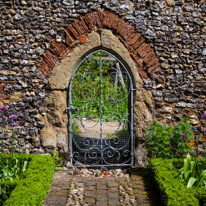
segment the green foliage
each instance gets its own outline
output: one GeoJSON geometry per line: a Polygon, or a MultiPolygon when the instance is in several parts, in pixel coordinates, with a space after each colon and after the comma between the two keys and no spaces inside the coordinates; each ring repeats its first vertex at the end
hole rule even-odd
{"type": "Polygon", "coordinates": [[[197,159],[193,160],[192,159],[188,154],[187,156],[184,160],[184,165],[182,169],[180,171],[180,177],[187,186],[187,187],[191,187],[196,186],[194,187],[198,188],[201,186],[202,186],[206,187],[206,171],[203,165],[200,161],[197,161],[197,159]]]}
{"type": "Polygon", "coordinates": [[[69,187],[66,189],[71,190],[75,190],[75,188],[73,187],[69,187]]]}
{"type": "Polygon", "coordinates": [[[52,154],[53,153],[52,159],[53,158],[55,165],[55,167],[59,167],[63,165],[60,164],[60,161],[64,158],[60,157],[59,156],[59,155],[56,150],[57,149],[53,150],[52,154]]]}
{"type": "Polygon", "coordinates": [[[184,164],[183,171],[182,171],[185,182],[187,185],[187,187],[192,187],[195,182],[196,182],[196,178],[194,178],[195,172],[195,162],[190,160],[192,159],[191,158],[188,154],[187,156],[184,160],[184,164]]]}
{"type": "Polygon", "coordinates": [[[0,154],[0,205],[2,205],[4,201],[8,198],[11,191],[13,190],[16,185],[18,180],[21,179],[23,174],[26,170],[28,163],[29,159],[23,155],[21,154],[10,154],[12,155],[4,154],[0,154]]]}
{"type": "MultiPolygon", "coordinates": [[[[22,179],[14,180],[12,183],[10,180],[10,183],[9,190],[14,189],[11,193],[9,199],[5,200],[4,206],[38,206],[42,205],[43,200],[49,189],[52,178],[54,172],[55,166],[53,159],[49,156],[44,155],[44,156],[40,155],[24,154],[20,154],[18,155],[22,155],[25,159],[30,160],[28,166],[26,170],[22,175],[22,179]]],[[[4,183],[2,184],[1,182],[1,185],[5,185],[9,185],[4,183]]],[[[10,156],[9,154],[8,157],[10,156]]]]}
{"type": "Polygon", "coordinates": [[[148,137],[146,142],[146,146],[148,150],[148,154],[152,157],[170,157],[170,142],[172,134],[173,131],[171,127],[167,126],[165,127],[161,124],[155,121],[153,121],[151,125],[149,125],[147,132],[146,130],[146,134],[148,137]]]}
{"type": "Polygon", "coordinates": [[[182,157],[189,152],[191,152],[191,148],[188,143],[191,141],[192,137],[191,138],[192,132],[192,126],[189,122],[189,119],[185,118],[182,118],[180,122],[173,128],[170,126],[164,126],[156,121],[154,121],[149,125],[147,130],[146,133],[147,136],[146,147],[148,149],[148,153],[150,157],[182,157]],[[181,134],[185,134],[182,137],[181,134]]]}
{"type": "Polygon", "coordinates": [[[12,180],[14,181],[7,180],[9,181],[4,181],[0,182],[0,205],[2,206],[5,201],[9,198],[11,192],[16,186],[18,182],[18,180],[12,180]]]}
{"type": "MultiPolygon", "coordinates": [[[[197,188],[202,187],[200,186],[206,187],[206,159],[204,158],[200,161],[199,157],[198,159],[199,147],[199,139],[202,132],[204,137],[205,135],[205,130],[202,130],[201,126],[205,126],[204,122],[205,120],[206,114],[204,114],[203,116],[202,114],[201,125],[196,128],[195,137],[195,141],[193,140],[189,143],[192,148],[194,146],[195,153],[193,158],[192,159],[188,153],[187,157],[184,160],[184,165],[182,169],[180,171],[180,177],[182,180],[187,186],[188,187],[193,187],[197,188]]],[[[189,131],[189,128],[188,131],[188,132],[192,133],[192,131],[189,131]]]]}
{"type": "MultiPolygon", "coordinates": [[[[72,86],[73,90],[72,97],[72,105],[78,109],[72,114],[81,118],[89,116],[92,118],[99,118],[100,114],[100,105],[101,100],[103,104],[102,111],[102,115],[103,119],[107,120],[112,121],[120,120],[122,116],[128,113],[128,100],[127,96],[129,87],[129,79],[125,74],[123,78],[124,83],[122,84],[120,78],[117,74],[117,71],[115,70],[116,64],[115,60],[103,60],[102,70],[102,74],[100,76],[100,66],[99,64],[100,60],[100,56],[104,57],[108,57],[108,54],[104,52],[97,52],[92,54],[89,58],[82,62],[82,63],[76,72],[74,76],[72,86]]],[[[120,64],[120,69],[123,70],[121,66],[120,64]]]]}
{"type": "Polygon", "coordinates": [[[177,124],[173,130],[173,133],[171,141],[171,146],[173,151],[171,152],[177,157],[182,157],[186,154],[190,152],[191,152],[191,148],[188,143],[192,140],[192,136],[193,132],[192,130],[192,126],[190,123],[188,118],[182,118],[178,124],[177,124]],[[185,134],[184,138],[183,136],[182,138],[181,134],[185,134]],[[183,140],[185,139],[186,141],[183,140]]]}
{"type": "Polygon", "coordinates": [[[79,128],[79,126],[76,120],[75,119],[72,123],[72,127],[73,135],[78,136],[82,133],[81,132],[79,128]]]}
{"type": "Polygon", "coordinates": [[[174,167],[173,162],[172,160],[168,159],[156,158],[158,159],[151,159],[151,161],[150,165],[152,173],[156,182],[161,195],[162,203],[167,206],[196,206],[200,205],[198,200],[195,196],[195,191],[194,189],[185,187],[179,180],[178,174],[178,170],[174,167]]]}
{"type": "Polygon", "coordinates": [[[205,206],[206,204],[206,188],[202,186],[202,187],[197,188],[195,192],[195,196],[198,200],[199,199],[200,206],[205,206]]]}
{"type": "Polygon", "coordinates": [[[9,180],[13,181],[13,179],[20,179],[23,172],[25,172],[28,162],[28,160],[23,158],[25,157],[24,156],[20,154],[18,155],[6,156],[2,154],[0,154],[0,180],[3,181],[9,180]]]}

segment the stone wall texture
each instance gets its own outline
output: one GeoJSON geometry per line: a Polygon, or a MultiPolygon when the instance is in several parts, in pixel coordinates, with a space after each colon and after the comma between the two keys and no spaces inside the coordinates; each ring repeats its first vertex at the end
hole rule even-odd
{"type": "MultiPolygon", "coordinates": [[[[67,116],[64,110],[66,103],[60,100],[66,98],[66,88],[55,89],[51,87],[50,83],[54,69],[76,48],[86,43],[92,32],[99,32],[106,29],[111,31],[127,49],[136,66],[138,72],[142,80],[140,91],[135,97],[145,104],[135,101],[135,135],[137,140],[144,139],[143,133],[148,123],[153,119],[170,124],[174,123],[184,116],[191,118],[192,124],[197,125],[201,114],[206,110],[205,100],[206,86],[205,76],[206,68],[206,4],[204,0],[147,0],[86,0],[82,1],[66,0],[26,0],[0,1],[0,106],[4,104],[9,105],[9,113],[16,113],[24,126],[28,127],[28,132],[22,133],[22,137],[19,141],[24,144],[28,152],[42,153],[49,152],[56,146],[61,152],[66,152],[67,116]],[[51,137],[47,139],[43,133],[51,137]],[[137,114],[141,109],[141,115],[137,114]],[[59,102],[54,101],[57,98],[59,102]]],[[[9,146],[9,141],[5,138],[5,151],[9,146]]]]}

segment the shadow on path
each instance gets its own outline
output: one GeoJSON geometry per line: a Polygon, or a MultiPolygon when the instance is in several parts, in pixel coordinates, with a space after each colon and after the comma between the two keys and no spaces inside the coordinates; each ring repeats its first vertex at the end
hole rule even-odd
{"type": "Polygon", "coordinates": [[[131,178],[138,178],[142,180],[144,184],[146,194],[145,192],[145,194],[148,198],[151,206],[165,206],[161,203],[160,199],[160,195],[158,191],[155,183],[149,172],[149,169],[140,167],[138,168],[132,168],[128,170],[129,175],[130,173],[131,178]]]}

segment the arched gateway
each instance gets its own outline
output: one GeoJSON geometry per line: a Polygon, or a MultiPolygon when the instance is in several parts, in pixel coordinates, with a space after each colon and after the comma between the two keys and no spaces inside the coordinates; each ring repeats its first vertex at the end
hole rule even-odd
{"type": "Polygon", "coordinates": [[[70,155],[72,165],[84,164],[86,166],[120,166],[129,166],[133,165],[134,146],[133,133],[133,86],[132,79],[127,69],[119,59],[110,53],[104,50],[98,50],[91,53],[82,60],[75,71],[71,79],[69,87],[69,107],[68,107],[70,119],[70,155]]]}
{"type": "Polygon", "coordinates": [[[48,79],[50,88],[47,93],[47,97],[45,101],[46,112],[45,119],[45,126],[41,132],[41,140],[44,146],[50,146],[62,148],[64,152],[68,153],[69,147],[69,156],[72,164],[82,166],[82,164],[89,166],[93,165],[133,165],[134,147],[142,143],[142,132],[147,124],[151,121],[154,108],[154,103],[151,91],[143,89],[143,79],[151,78],[160,82],[163,80],[158,73],[160,69],[158,60],[150,46],[142,36],[136,31],[134,27],[121,18],[111,12],[97,10],[99,11],[87,14],[64,29],[65,35],[65,41],[60,43],[52,40],[39,65],[39,68],[48,79]]]}

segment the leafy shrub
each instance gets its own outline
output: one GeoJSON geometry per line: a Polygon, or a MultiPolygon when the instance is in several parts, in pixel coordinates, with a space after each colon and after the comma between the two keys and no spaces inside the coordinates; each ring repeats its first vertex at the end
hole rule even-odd
{"type": "Polygon", "coordinates": [[[191,188],[186,188],[179,180],[178,173],[177,169],[173,166],[172,160],[168,159],[157,158],[155,159],[151,159],[151,165],[150,165],[152,173],[156,182],[161,195],[162,203],[167,206],[197,206],[199,205],[199,201],[195,196],[195,192],[196,191],[191,188]]]}
{"type": "Polygon", "coordinates": [[[188,143],[191,141],[192,137],[192,126],[189,122],[189,119],[185,118],[182,118],[180,122],[173,128],[170,126],[164,126],[156,121],[154,121],[149,125],[147,130],[146,133],[147,137],[146,146],[148,150],[148,153],[150,157],[182,157],[186,154],[192,150],[188,143]]]}
{"type": "Polygon", "coordinates": [[[146,145],[148,149],[148,154],[153,157],[170,157],[170,141],[172,134],[172,128],[168,126],[165,127],[161,124],[155,121],[153,121],[151,125],[149,125],[147,132],[146,130],[146,135],[148,135],[148,139],[147,140],[146,145]]]}
{"type": "Polygon", "coordinates": [[[42,205],[43,200],[49,189],[53,174],[55,169],[55,165],[53,160],[52,157],[48,156],[37,155],[27,154],[23,154],[24,156],[25,157],[30,159],[29,165],[27,169],[23,174],[21,179],[16,182],[16,186],[15,188],[11,193],[9,199],[5,201],[4,206],[38,206],[42,205]]]}

